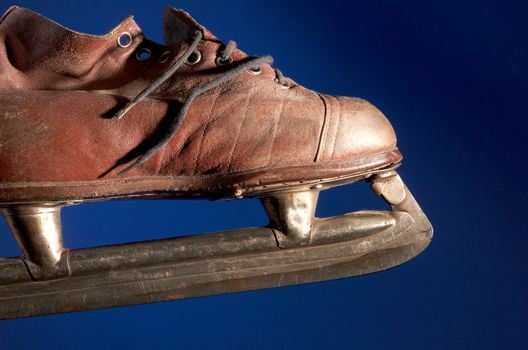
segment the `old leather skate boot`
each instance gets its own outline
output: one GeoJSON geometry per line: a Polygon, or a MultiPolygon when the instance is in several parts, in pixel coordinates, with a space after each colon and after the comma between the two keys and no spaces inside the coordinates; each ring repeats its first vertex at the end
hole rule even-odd
{"type": "Polygon", "coordinates": [[[0,208],[23,253],[20,258],[0,259],[0,318],[9,318],[158,301],[332,279],[383,270],[411,259],[428,246],[433,228],[395,171],[401,159],[392,127],[382,113],[366,101],[356,98],[326,96],[306,89],[273,68],[271,57],[252,57],[237,48],[233,41],[224,44],[182,10],[167,8],[164,17],[165,45],[148,40],[131,17],[126,19],[106,35],[97,36],[73,32],[29,10],[13,7],[0,20],[0,208]],[[60,222],[60,207],[89,201],[143,197],[156,198],[200,198],[219,199],[259,197],[270,218],[269,226],[165,240],[69,251],[63,246],[60,222]],[[373,190],[393,208],[390,212],[360,211],[333,218],[315,219],[314,214],[319,191],[360,180],[371,181],[373,190]]]}

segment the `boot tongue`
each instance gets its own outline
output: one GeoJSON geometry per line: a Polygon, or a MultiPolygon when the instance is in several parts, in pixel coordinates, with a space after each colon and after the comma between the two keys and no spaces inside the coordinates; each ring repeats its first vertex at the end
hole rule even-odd
{"type": "Polygon", "coordinates": [[[196,30],[202,31],[205,40],[219,40],[211,32],[197,22],[186,12],[180,9],[170,7],[166,7],[164,11],[163,22],[163,31],[166,45],[170,46],[191,39],[196,30]]]}

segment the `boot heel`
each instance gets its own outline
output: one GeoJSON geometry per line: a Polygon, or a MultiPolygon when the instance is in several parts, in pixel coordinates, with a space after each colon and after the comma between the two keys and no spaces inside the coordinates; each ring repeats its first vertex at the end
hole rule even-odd
{"type": "Polygon", "coordinates": [[[69,268],[67,256],[67,249],[64,248],[61,226],[60,213],[61,205],[39,205],[14,205],[6,207],[0,209],[0,213],[4,216],[10,230],[17,242],[23,254],[22,258],[27,266],[32,279],[37,280],[47,280],[60,278],[69,276],[69,268]]]}

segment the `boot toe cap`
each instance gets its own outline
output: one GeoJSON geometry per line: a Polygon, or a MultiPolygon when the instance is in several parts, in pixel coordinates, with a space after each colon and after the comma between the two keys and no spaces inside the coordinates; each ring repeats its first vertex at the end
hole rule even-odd
{"type": "Polygon", "coordinates": [[[325,126],[321,136],[320,160],[335,160],[355,158],[376,154],[393,150],[396,148],[396,136],[393,128],[391,124],[381,111],[367,101],[359,98],[324,96],[325,103],[327,108],[325,126]]]}

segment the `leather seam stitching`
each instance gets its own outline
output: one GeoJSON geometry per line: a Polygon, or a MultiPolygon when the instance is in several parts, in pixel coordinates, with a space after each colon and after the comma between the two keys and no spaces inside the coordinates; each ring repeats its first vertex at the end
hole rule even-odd
{"type": "Polygon", "coordinates": [[[200,142],[199,146],[198,151],[195,157],[195,163],[193,167],[192,174],[195,174],[203,146],[203,141],[205,137],[205,134],[208,128],[210,123],[211,115],[214,110],[215,105],[221,93],[221,91],[217,91],[208,114],[206,122],[204,124],[202,133],[200,138],[200,142]]]}
{"type": "Polygon", "coordinates": [[[333,159],[334,154],[338,136],[339,132],[339,128],[341,117],[341,109],[340,100],[337,98],[336,98],[338,114],[337,112],[337,123],[335,127],[336,131],[334,136],[332,148],[332,151],[330,155],[330,159],[333,159]]]}
{"type": "Polygon", "coordinates": [[[230,154],[229,160],[227,166],[227,171],[232,170],[232,167],[231,167],[234,156],[235,151],[243,129],[243,127],[247,119],[247,114],[250,103],[252,98],[253,98],[254,94],[253,90],[252,89],[251,94],[248,94],[248,98],[247,98],[242,119],[242,122],[237,134],[232,150],[230,154]]]}
{"type": "Polygon", "coordinates": [[[319,138],[319,141],[314,161],[315,162],[319,161],[322,156],[323,158],[324,149],[323,149],[328,131],[328,115],[327,117],[328,109],[327,102],[321,94],[317,94],[321,100],[323,104],[324,110],[324,114],[323,121],[319,138]]]}
{"type": "Polygon", "coordinates": [[[284,98],[283,97],[281,108],[280,107],[278,118],[275,123],[275,127],[274,129],[272,141],[269,153],[268,161],[267,162],[267,167],[270,164],[274,146],[280,121],[281,120],[284,109],[286,103],[286,99],[284,98]]]}

